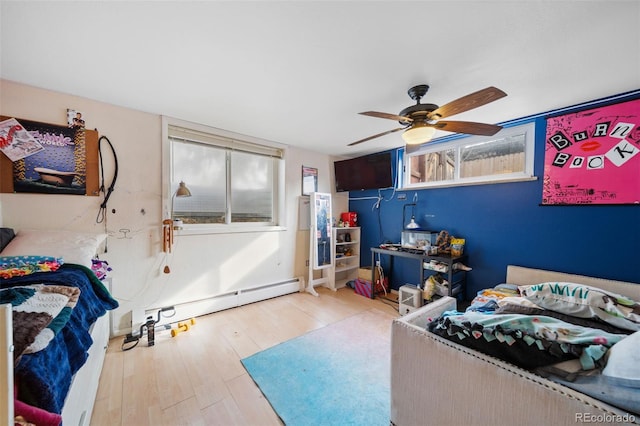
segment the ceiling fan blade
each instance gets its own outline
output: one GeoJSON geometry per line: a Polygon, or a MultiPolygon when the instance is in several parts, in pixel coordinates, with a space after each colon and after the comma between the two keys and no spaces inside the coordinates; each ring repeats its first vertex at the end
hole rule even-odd
{"type": "Polygon", "coordinates": [[[429,119],[436,120],[447,117],[467,111],[481,106],[497,100],[508,95],[500,89],[493,87],[488,87],[450,102],[436,109],[429,114],[429,119]]]}
{"type": "Polygon", "coordinates": [[[367,112],[362,112],[358,114],[379,118],[381,118],[390,119],[396,121],[410,123],[413,121],[411,118],[403,116],[392,114],[382,112],[370,111],[365,111],[367,112]]]}
{"type": "Polygon", "coordinates": [[[502,127],[498,125],[463,121],[439,121],[431,125],[431,126],[441,130],[458,133],[470,134],[475,135],[492,136],[502,129],[502,127]]]}
{"type": "Polygon", "coordinates": [[[406,127],[401,127],[395,129],[380,133],[348,144],[348,146],[351,146],[365,142],[370,140],[376,138],[395,132],[406,129],[406,127]]]}

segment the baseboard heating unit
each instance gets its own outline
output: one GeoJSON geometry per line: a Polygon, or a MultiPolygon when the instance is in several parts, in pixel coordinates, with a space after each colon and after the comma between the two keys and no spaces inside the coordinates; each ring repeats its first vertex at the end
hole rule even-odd
{"type": "MultiPolygon", "coordinates": [[[[305,283],[303,277],[298,277],[290,280],[247,288],[223,294],[192,301],[183,302],[172,305],[175,309],[175,314],[165,320],[172,322],[182,321],[192,318],[268,299],[300,291],[304,288],[305,283]]],[[[150,315],[155,316],[160,307],[145,310],[145,318],[150,315]]],[[[160,325],[165,322],[161,321],[160,325]]]]}

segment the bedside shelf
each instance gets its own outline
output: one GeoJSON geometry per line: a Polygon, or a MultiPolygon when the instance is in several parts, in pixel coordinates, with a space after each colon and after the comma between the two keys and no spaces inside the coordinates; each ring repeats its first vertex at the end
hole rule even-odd
{"type": "Polygon", "coordinates": [[[334,258],[334,266],[331,272],[331,278],[329,286],[334,291],[345,286],[349,281],[354,280],[358,277],[358,270],[360,266],[360,227],[334,227],[332,230],[332,254],[334,258]],[[351,250],[351,255],[342,255],[347,250],[351,250]]]}

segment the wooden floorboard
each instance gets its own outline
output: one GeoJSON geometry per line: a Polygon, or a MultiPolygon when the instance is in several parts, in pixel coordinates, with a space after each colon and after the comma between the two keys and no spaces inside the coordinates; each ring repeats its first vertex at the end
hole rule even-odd
{"type": "Polygon", "coordinates": [[[112,339],[108,347],[92,418],[91,425],[127,426],[132,425],[282,425],[280,420],[242,365],[241,359],[280,343],[357,314],[364,313],[361,326],[371,328],[389,340],[391,319],[398,316],[396,306],[379,298],[372,300],[356,294],[348,287],[335,292],[322,288],[317,288],[319,297],[306,293],[296,293],[199,317],[189,330],[172,338],[168,330],[157,332],[154,346],[148,347],[144,338],[134,350],[122,351],[122,337],[112,339]]]}

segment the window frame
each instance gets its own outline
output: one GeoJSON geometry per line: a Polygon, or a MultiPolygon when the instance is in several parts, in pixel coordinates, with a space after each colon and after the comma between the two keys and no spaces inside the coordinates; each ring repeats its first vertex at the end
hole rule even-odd
{"type": "Polygon", "coordinates": [[[402,174],[401,184],[398,190],[408,190],[487,184],[536,180],[537,178],[534,173],[535,158],[535,122],[531,122],[505,127],[493,136],[457,136],[444,138],[439,141],[432,141],[409,153],[405,150],[403,151],[401,168],[402,174]],[[464,178],[460,177],[461,170],[460,166],[461,156],[460,152],[463,147],[484,142],[493,141],[525,133],[525,148],[524,171],[464,178]],[[417,156],[437,152],[442,152],[450,149],[454,150],[455,163],[453,179],[428,182],[411,183],[410,158],[417,156]]]}
{"type": "MultiPolygon", "coordinates": [[[[186,130],[210,135],[213,140],[219,139],[230,144],[236,143],[247,146],[255,146],[258,154],[261,146],[267,150],[280,150],[282,154],[280,160],[276,162],[274,172],[273,217],[274,223],[258,222],[244,222],[193,224],[184,224],[179,234],[190,235],[225,233],[281,231],[286,230],[285,201],[285,163],[286,151],[283,145],[244,135],[178,119],[162,116],[162,219],[171,218],[172,192],[172,153],[170,137],[170,126],[179,127],[186,130]]],[[[214,146],[223,147],[213,142],[196,141],[205,144],[209,143],[214,146]]],[[[227,198],[229,193],[229,184],[227,180],[227,198]]]]}

